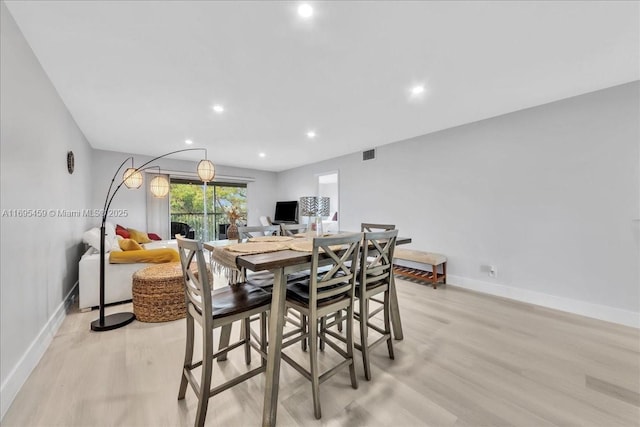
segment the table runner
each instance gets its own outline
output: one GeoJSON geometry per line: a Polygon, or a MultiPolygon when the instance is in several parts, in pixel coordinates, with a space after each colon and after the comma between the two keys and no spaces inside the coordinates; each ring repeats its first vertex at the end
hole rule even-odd
{"type": "MultiPolygon", "coordinates": [[[[245,272],[237,266],[237,256],[272,252],[290,249],[295,251],[311,253],[313,249],[313,239],[291,239],[291,241],[269,242],[265,241],[241,243],[232,245],[217,247],[213,247],[210,258],[211,264],[211,269],[217,274],[225,275],[228,279],[230,284],[235,284],[240,283],[246,280],[245,272]]],[[[340,249],[343,245],[334,245],[329,248],[334,251],[340,249]]]]}
{"type": "Polygon", "coordinates": [[[217,274],[226,276],[230,284],[236,284],[245,281],[245,276],[243,271],[237,268],[236,259],[239,254],[230,251],[224,250],[224,247],[214,247],[210,255],[210,261],[212,270],[217,274]]]}
{"type": "Polygon", "coordinates": [[[258,237],[254,237],[248,238],[249,242],[285,242],[293,240],[293,237],[287,236],[256,236],[258,237]]]}
{"type": "Polygon", "coordinates": [[[257,242],[253,243],[249,242],[219,247],[214,247],[211,253],[211,268],[217,274],[223,274],[227,276],[230,285],[240,283],[246,280],[245,274],[243,270],[238,268],[237,263],[237,257],[241,255],[264,253],[289,249],[284,243],[270,242],[257,242]]]}
{"type": "MultiPolygon", "coordinates": [[[[307,239],[303,240],[301,239],[294,242],[291,242],[288,246],[289,249],[301,252],[306,252],[311,253],[313,250],[313,239],[307,239]]],[[[328,247],[333,251],[336,251],[342,248],[345,245],[332,245],[328,247]]],[[[320,252],[324,252],[321,246],[319,249],[320,252]]]]}

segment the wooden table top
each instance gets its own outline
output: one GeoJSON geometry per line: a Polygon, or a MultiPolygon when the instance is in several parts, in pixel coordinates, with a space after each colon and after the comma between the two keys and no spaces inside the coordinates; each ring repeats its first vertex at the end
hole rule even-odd
{"type": "MultiPolygon", "coordinates": [[[[257,254],[245,255],[238,255],[237,260],[238,266],[246,268],[252,271],[272,270],[277,268],[281,268],[310,262],[312,254],[309,252],[301,252],[288,249],[280,251],[257,254]]],[[[411,238],[407,237],[398,237],[396,241],[396,245],[407,244],[411,243],[411,238]]]]}

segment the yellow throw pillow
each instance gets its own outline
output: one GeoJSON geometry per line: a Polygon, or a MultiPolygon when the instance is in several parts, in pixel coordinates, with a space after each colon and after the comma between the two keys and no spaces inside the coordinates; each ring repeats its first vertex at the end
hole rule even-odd
{"type": "Polygon", "coordinates": [[[148,237],[147,233],[137,230],[130,228],[128,228],[128,232],[130,233],[130,238],[141,244],[146,243],[150,243],[152,240],[148,237]]]}
{"type": "Polygon", "coordinates": [[[142,250],[143,250],[142,246],[139,243],[132,239],[122,239],[118,242],[120,247],[123,251],[142,250]]]}

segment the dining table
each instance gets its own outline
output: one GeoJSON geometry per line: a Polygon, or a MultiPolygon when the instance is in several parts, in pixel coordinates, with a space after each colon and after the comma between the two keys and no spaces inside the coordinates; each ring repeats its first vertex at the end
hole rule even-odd
{"type": "MultiPolygon", "coordinates": [[[[287,276],[293,273],[309,269],[312,256],[311,252],[291,249],[285,247],[281,250],[259,253],[238,254],[234,256],[235,266],[229,265],[229,259],[228,254],[219,251],[225,251],[227,246],[238,243],[235,241],[213,241],[204,245],[212,252],[212,259],[225,263],[227,268],[235,268],[239,271],[245,269],[253,272],[268,271],[272,272],[274,276],[268,330],[269,343],[267,353],[266,375],[262,422],[262,426],[275,426],[276,422],[283,332],[285,324],[285,311],[287,280],[287,276]]],[[[402,328],[394,277],[392,273],[390,288],[390,306],[393,336],[397,340],[403,340],[402,328]]],[[[230,328],[221,333],[220,348],[229,340],[230,328]]],[[[410,237],[397,237],[396,245],[412,243],[410,237]]],[[[342,234],[349,232],[338,232],[342,234]]]]}

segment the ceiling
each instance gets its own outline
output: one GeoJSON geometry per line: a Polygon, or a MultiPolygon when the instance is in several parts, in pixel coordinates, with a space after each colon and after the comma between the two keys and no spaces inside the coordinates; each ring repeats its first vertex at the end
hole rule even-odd
{"type": "MultiPolygon", "coordinates": [[[[308,21],[298,17],[296,2],[130,1],[71,1],[6,1],[7,6],[67,107],[93,148],[152,155],[190,147],[183,141],[191,139],[194,147],[206,147],[213,163],[274,171],[283,170],[639,79],[640,75],[640,2],[584,1],[550,2],[413,2],[311,2],[315,15],[308,21]],[[420,83],[426,87],[422,96],[410,96],[410,89],[420,83]],[[222,115],[213,111],[213,104],[224,105],[222,115]],[[310,129],[318,134],[313,140],[305,135],[310,129]]],[[[180,158],[197,159],[201,155],[190,153],[180,158]]]]}

